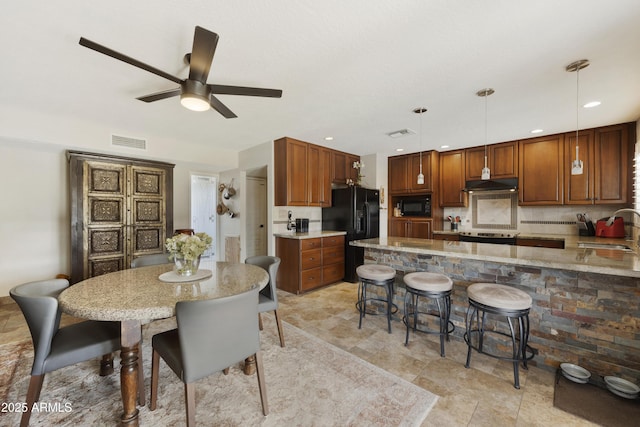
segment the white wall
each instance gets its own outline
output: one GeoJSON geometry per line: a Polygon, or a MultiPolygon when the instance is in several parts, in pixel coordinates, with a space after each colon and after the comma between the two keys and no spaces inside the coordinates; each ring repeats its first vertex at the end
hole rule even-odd
{"type": "Polygon", "coordinates": [[[166,140],[161,135],[130,133],[126,130],[113,130],[104,125],[61,117],[0,105],[0,157],[2,164],[0,171],[1,190],[0,219],[0,296],[6,296],[12,287],[24,282],[52,278],[61,273],[70,274],[70,216],[66,151],[75,150],[170,162],[176,164],[174,171],[174,228],[188,228],[190,223],[189,185],[189,172],[216,174],[222,170],[237,167],[239,154],[232,150],[213,150],[183,141],[166,140]],[[109,145],[111,132],[123,135],[147,138],[147,151],[109,145]]]}

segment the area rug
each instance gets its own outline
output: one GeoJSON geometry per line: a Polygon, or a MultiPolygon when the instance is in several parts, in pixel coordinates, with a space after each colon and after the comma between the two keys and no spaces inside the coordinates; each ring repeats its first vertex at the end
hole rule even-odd
{"type": "MultiPolygon", "coordinates": [[[[231,368],[229,375],[215,374],[196,383],[196,420],[199,425],[214,426],[419,426],[437,401],[437,396],[415,385],[354,356],[287,323],[283,323],[286,342],[286,348],[279,347],[275,323],[266,319],[274,316],[263,316],[265,323],[261,338],[270,413],[265,418],[262,414],[256,375],[247,376],[242,373],[240,364],[231,368]]],[[[32,414],[30,426],[74,426],[83,425],[106,426],[116,425],[122,410],[119,375],[101,377],[97,376],[97,361],[92,361],[59,370],[46,376],[40,400],[50,408],[32,414]]],[[[151,426],[177,426],[186,424],[183,384],[168,367],[161,361],[157,410],[152,412],[146,407],[140,407],[140,424],[151,426]]],[[[16,351],[16,365],[6,393],[6,402],[19,402],[24,400],[28,386],[30,368],[32,361],[31,345],[4,350],[16,351]]],[[[143,346],[147,400],[149,395],[151,349],[149,344],[152,334],[173,328],[175,324],[171,320],[154,322],[145,328],[143,346]]],[[[3,413],[0,420],[1,425],[18,425],[20,413],[3,413]]]]}
{"type": "Polygon", "coordinates": [[[558,372],[556,379],[556,383],[554,391],[554,406],[565,411],[597,424],[608,427],[624,427],[638,425],[640,418],[640,399],[630,400],[617,396],[605,389],[593,384],[578,384],[567,379],[558,372]]]}

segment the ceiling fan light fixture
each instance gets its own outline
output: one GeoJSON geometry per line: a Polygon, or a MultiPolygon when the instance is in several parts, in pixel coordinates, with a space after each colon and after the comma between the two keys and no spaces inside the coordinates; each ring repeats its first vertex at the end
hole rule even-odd
{"type": "Polygon", "coordinates": [[[195,80],[186,80],[182,85],[182,92],[180,96],[180,103],[186,108],[193,111],[206,111],[210,109],[209,92],[207,85],[195,80]]]}

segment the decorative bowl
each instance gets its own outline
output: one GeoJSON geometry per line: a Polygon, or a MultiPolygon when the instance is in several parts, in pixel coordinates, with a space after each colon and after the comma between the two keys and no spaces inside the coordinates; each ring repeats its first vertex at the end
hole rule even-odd
{"type": "Polygon", "coordinates": [[[581,383],[587,383],[592,374],[586,369],[574,364],[568,363],[561,363],[560,367],[564,376],[568,379],[574,382],[581,383]]]}
{"type": "Polygon", "coordinates": [[[640,393],[640,388],[635,384],[631,382],[618,377],[610,376],[605,376],[604,379],[608,389],[613,393],[624,398],[633,399],[637,398],[640,393]]]}

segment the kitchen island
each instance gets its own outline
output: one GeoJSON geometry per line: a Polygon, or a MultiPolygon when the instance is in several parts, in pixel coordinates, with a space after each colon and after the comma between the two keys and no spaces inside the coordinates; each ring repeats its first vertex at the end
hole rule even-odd
{"type": "MultiPolygon", "coordinates": [[[[395,301],[401,309],[396,316],[400,319],[404,298],[403,274],[415,271],[431,271],[449,276],[454,282],[451,317],[456,327],[454,337],[461,340],[464,332],[467,303],[466,287],[476,282],[493,282],[513,286],[526,292],[534,299],[530,315],[530,343],[537,353],[532,363],[554,370],[563,362],[575,363],[591,371],[594,381],[601,382],[600,376],[615,375],[640,384],[640,259],[635,253],[609,249],[580,248],[578,243],[622,243],[630,247],[630,241],[575,236],[565,240],[565,249],[471,243],[454,241],[391,237],[356,241],[351,244],[365,249],[365,263],[376,263],[391,266],[397,270],[395,301]]],[[[505,327],[501,322],[496,322],[496,328],[505,327]]]]}

